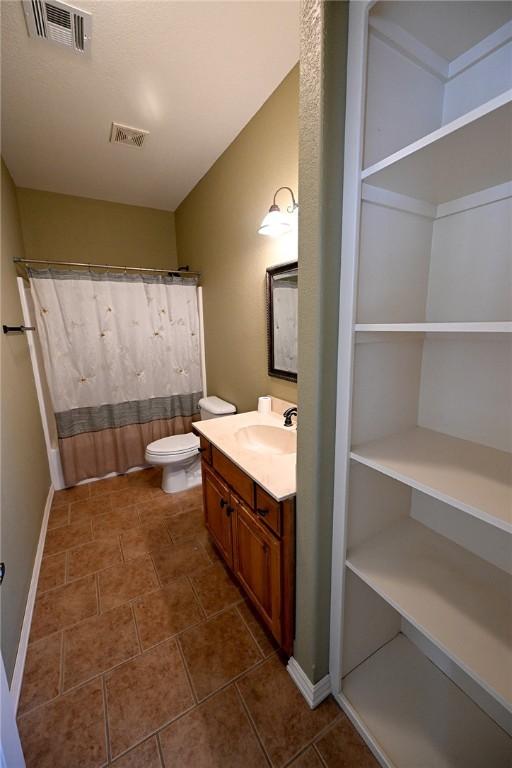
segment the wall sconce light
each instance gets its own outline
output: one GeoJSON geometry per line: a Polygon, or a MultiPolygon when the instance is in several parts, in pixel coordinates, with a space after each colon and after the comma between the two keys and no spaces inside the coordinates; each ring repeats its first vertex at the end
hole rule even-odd
{"type": "Polygon", "coordinates": [[[293,192],[290,187],[284,186],[277,189],[274,195],[272,204],[268,212],[264,218],[258,230],[259,234],[272,237],[276,237],[290,231],[292,225],[290,215],[299,208],[293,192]],[[281,211],[279,207],[276,203],[276,196],[282,190],[288,190],[292,199],[292,204],[287,207],[287,213],[281,211]]]}

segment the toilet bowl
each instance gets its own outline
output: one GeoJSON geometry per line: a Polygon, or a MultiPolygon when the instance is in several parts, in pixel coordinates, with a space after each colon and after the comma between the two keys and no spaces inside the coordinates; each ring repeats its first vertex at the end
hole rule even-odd
{"type": "MultiPolygon", "coordinates": [[[[163,467],[162,490],[167,493],[174,493],[188,489],[200,484],[201,480],[200,454],[199,450],[200,442],[199,438],[191,432],[184,434],[179,434],[162,438],[151,443],[146,447],[145,460],[150,465],[163,467]]],[[[210,396],[199,400],[201,420],[225,416],[236,412],[235,406],[215,396],[210,396]]]]}

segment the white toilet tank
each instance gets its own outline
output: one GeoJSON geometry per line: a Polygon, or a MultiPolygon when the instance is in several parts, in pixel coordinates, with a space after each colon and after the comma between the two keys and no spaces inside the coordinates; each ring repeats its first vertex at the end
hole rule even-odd
{"type": "Polygon", "coordinates": [[[236,413],[236,407],[232,404],[227,402],[216,396],[208,396],[210,397],[201,398],[198,403],[200,410],[201,420],[216,418],[236,413]]]}

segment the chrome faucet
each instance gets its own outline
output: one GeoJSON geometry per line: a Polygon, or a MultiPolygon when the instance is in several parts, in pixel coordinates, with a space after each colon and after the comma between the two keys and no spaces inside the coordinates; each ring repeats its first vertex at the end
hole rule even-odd
{"type": "Polygon", "coordinates": [[[283,415],[285,418],[283,427],[289,427],[293,426],[292,418],[290,418],[294,415],[297,416],[298,412],[296,407],[291,407],[284,411],[283,415]]]}

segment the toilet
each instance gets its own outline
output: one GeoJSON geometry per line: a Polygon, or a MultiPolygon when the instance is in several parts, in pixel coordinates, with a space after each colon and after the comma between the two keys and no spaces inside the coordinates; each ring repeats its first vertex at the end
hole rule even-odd
{"type": "MultiPolygon", "coordinates": [[[[145,460],[150,465],[163,467],[162,484],[162,490],[167,493],[174,493],[191,488],[201,483],[201,472],[199,447],[200,443],[199,437],[191,433],[179,434],[162,438],[151,443],[146,447],[145,460]]],[[[236,412],[235,406],[215,396],[211,396],[199,399],[201,420],[216,418],[232,414],[236,412]]]]}

